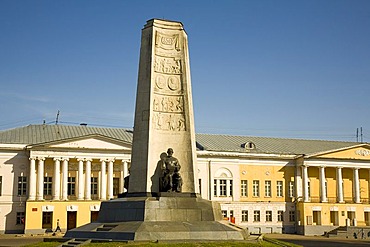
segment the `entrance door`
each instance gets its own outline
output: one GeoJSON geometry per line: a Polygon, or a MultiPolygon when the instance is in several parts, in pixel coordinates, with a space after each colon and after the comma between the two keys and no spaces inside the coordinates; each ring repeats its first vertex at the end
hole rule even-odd
{"type": "Polygon", "coordinates": [[[313,224],[316,225],[321,225],[321,211],[313,211],[313,224]]]}
{"type": "Polygon", "coordinates": [[[77,212],[73,211],[68,211],[67,214],[67,230],[69,230],[75,228],[76,228],[76,218],[77,212]]]}
{"type": "Polygon", "coordinates": [[[43,212],[42,221],[42,228],[45,229],[47,230],[45,231],[52,231],[53,212],[43,212]]]}
{"type": "Polygon", "coordinates": [[[338,226],[339,224],[338,216],[338,212],[336,211],[330,211],[330,223],[334,226],[338,226]]]}
{"type": "Polygon", "coordinates": [[[370,212],[364,212],[365,220],[365,222],[366,226],[370,226],[370,212]]]}
{"type": "Polygon", "coordinates": [[[350,219],[350,226],[354,226],[355,212],[353,211],[348,211],[347,214],[348,219],[350,219]]]}
{"type": "Polygon", "coordinates": [[[93,222],[97,221],[99,213],[99,211],[91,211],[91,222],[93,222]]]}

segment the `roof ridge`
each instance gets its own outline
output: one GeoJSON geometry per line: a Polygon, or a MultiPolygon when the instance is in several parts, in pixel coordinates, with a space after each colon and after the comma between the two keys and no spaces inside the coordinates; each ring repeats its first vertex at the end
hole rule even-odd
{"type": "MultiPolygon", "coordinates": [[[[324,142],[343,143],[360,144],[362,143],[351,141],[345,141],[333,140],[315,139],[311,139],[295,138],[279,137],[275,137],[257,136],[241,135],[223,134],[205,133],[196,133],[196,135],[206,135],[210,136],[227,137],[251,138],[270,139],[282,140],[301,141],[311,141],[320,142],[324,142]]],[[[363,143],[364,144],[367,142],[363,143]]]]}

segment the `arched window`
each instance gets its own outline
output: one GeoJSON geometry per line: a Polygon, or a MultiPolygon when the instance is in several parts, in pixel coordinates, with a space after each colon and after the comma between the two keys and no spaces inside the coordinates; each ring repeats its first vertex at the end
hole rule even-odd
{"type": "Polygon", "coordinates": [[[221,168],[216,171],[214,178],[214,196],[217,197],[232,197],[233,193],[233,177],[231,171],[225,168],[221,168]]]}

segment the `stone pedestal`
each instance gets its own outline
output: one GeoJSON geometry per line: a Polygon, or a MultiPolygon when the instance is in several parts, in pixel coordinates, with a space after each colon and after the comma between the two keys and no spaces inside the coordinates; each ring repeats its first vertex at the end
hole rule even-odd
{"type": "Polygon", "coordinates": [[[150,241],[161,240],[243,240],[247,235],[245,230],[223,220],[219,204],[199,198],[196,157],[194,124],[187,36],[180,22],[152,19],[147,22],[142,31],[140,58],[133,139],[129,185],[126,198],[102,202],[97,223],[88,224],[79,228],[70,230],[66,233],[65,237],[74,238],[150,241]],[[160,182],[164,175],[163,170],[167,165],[180,174],[182,187],[175,192],[163,193],[160,182]],[[174,150],[176,158],[172,156],[174,150]]]}
{"type": "Polygon", "coordinates": [[[166,195],[159,197],[137,197],[125,198],[102,202],[101,209],[99,215],[98,222],[93,223],[68,231],[65,236],[67,238],[98,239],[115,240],[145,241],[197,240],[201,241],[208,240],[244,240],[247,236],[247,232],[243,229],[234,225],[227,221],[223,221],[219,204],[187,194],[178,194],[179,196],[166,195]]]}

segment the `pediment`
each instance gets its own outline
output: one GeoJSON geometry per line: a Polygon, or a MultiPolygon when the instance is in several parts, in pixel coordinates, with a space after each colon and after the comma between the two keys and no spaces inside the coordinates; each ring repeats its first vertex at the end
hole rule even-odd
{"type": "Polygon", "coordinates": [[[366,160],[370,160],[370,149],[369,145],[365,144],[364,145],[360,145],[355,147],[339,150],[334,151],[320,154],[315,156],[315,157],[320,158],[342,159],[347,159],[366,160]]]}
{"type": "Polygon", "coordinates": [[[108,139],[96,137],[88,137],[88,138],[76,140],[71,140],[63,142],[55,143],[51,143],[44,147],[53,148],[74,149],[79,149],[110,150],[130,150],[131,148],[129,144],[126,144],[113,141],[108,139]]]}

